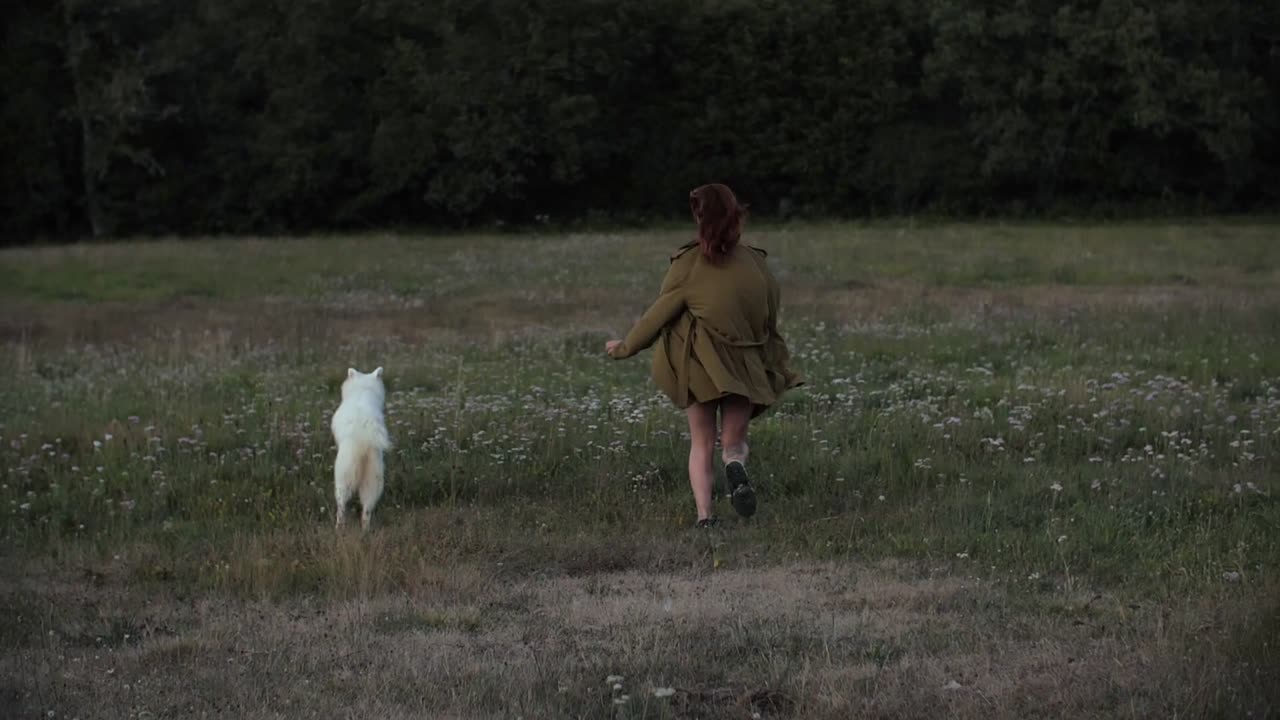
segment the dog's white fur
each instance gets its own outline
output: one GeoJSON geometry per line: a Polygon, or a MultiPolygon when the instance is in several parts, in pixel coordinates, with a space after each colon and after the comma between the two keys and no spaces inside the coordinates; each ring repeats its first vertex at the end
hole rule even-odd
{"type": "Polygon", "coordinates": [[[354,495],[359,495],[362,510],[361,524],[364,531],[370,528],[373,511],[384,489],[384,464],[383,453],[391,447],[391,441],[384,420],[385,388],[382,380],[383,368],[378,366],[372,373],[364,374],[350,367],[341,389],[342,400],[331,421],[331,429],[338,448],[334,467],[335,497],[337,503],[336,526],[341,529],[345,523],[346,507],[354,495]]]}

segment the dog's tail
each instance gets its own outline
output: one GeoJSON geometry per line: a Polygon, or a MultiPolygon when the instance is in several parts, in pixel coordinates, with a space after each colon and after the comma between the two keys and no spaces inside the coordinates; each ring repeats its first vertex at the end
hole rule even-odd
{"type": "Polygon", "coordinates": [[[340,447],[335,462],[335,474],[338,487],[357,492],[361,489],[369,487],[382,473],[382,448],[369,443],[362,442],[340,447]]]}
{"type": "Polygon", "coordinates": [[[357,459],[357,469],[360,486],[364,488],[373,487],[372,483],[382,474],[382,461],[381,448],[376,448],[364,446],[363,451],[357,459]]]}

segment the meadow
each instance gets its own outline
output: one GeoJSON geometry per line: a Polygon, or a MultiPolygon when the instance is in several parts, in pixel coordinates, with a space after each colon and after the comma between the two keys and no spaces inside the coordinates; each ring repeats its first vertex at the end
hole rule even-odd
{"type": "Polygon", "coordinates": [[[746,240],[767,249],[783,288],[782,330],[806,384],[753,426],[751,466],[762,510],[744,522],[719,498],[720,527],[696,531],[686,476],[686,421],[648,381],[648,355],[619,363],[603,355],[604,340],[622,335],[658,290],[670,251],[686,241],[687,230],[155,240],[0,251],[0,710],[5,717],[114,718],[205,717],[804,718],[1273,717],[1280,713],[1280,226],[1259,220],[1090,224],[920,223],[759,225],[746,240]],[[369,535],[333,530],[331,416],[346,369],[385,366],[392,437],[387,489],[369,535]]]}

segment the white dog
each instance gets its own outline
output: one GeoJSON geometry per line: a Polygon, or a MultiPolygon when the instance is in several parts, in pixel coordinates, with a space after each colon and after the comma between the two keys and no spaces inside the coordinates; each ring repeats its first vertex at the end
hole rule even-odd
{"type": "Polygon", "coordinates": [[[385,388],[382,380],[383,368],[379,367],[367,375],[350,367],[341,389],[342,401],[332,418],[331,429],[338,448],[334,471],[336,501],[337,505],[336,525],[339,529],[345,525],[346,506],[354,495],[358,494],[362,508],[361,525],[364,530],[369,530],[373,510],[384,489],[384,466],[383,453],[392,446],[384,418],[385,388]]]}

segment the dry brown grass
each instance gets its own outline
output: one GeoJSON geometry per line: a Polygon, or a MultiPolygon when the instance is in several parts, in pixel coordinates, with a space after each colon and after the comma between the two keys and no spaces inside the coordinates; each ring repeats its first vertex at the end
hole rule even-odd
{"type": "MultiPolygon", "coordinates": [[[[0,591],[0,607],[6,615],[0,693],[8,717],[140,718],[145,717],[697,717],[912,718],[1141,717],[1211,717],[1234,709],[1227,689],[1274,680],[1274,668],[1250,666],[1233,638],[1243,630],[1277,628],[1276,607],[1257,597],[1140,605],[1109,594],[1034,594],[963,576],[926,574],[892,564],[826,563],[673,571],[644,568],[613,572],[517,572],[483,561],[429,562],[404,545],[406,531],[391,531],[368,538],[315,536],[308,542],[323,546],[327,593],[272,597],[265,577],[239,576],[231,581],[240,594],[194,592],[146,579],[147,554],[88,563],[76,574],[61,563],[4,572],[17,580],[0,591]],[[619,692],[604,682],[613,674],[624,675],[619,692]],[[662,686],[676,690],[668,699],[653,695],[662,686]]],[[[236,550],[247,565],[299,550],[292,539],[277,547],[257,540],[236,550]]],[[[694,553],[706,538],[690,537],[682,545],[694,553]]]]}
{"type": "MultiPolygon", "coordinates": [[[[6,303],[7,312],[0,319],[0,340],[19,348],[29,345],[56,347],[80,343],[156,342],[199,351],[221,352],[233,344],[283,338],[321,344],[361,337],[402,340],[408,342],[507,339],[514,335],[556,334],[569,327],[582,334],[604,334],[626,326],[638,310],[635,298],[596,288],[576,288],[528,296],[501,292],[412,303],[375,295],[356,302],[346,297],[334,301],[283,299],[223,300],[196,298],[163,301],[83,303],[70,302],[6,303]]],[[[1157,310],[1166,312],[1243,311],[1280,306],[1280,288],[1261,288],[1161,286],[1040,286],[1000,288],[939,287],[917,282],[888,281],[874,287],[842,289],[805,285],[789,289],[788,304],[805,312],[865,324],[893,321],[912,309],[938,313],[951,320],[973,319],[991,313],[1012,313],[1049,319],[1075,312],[1157,310]]]]}

